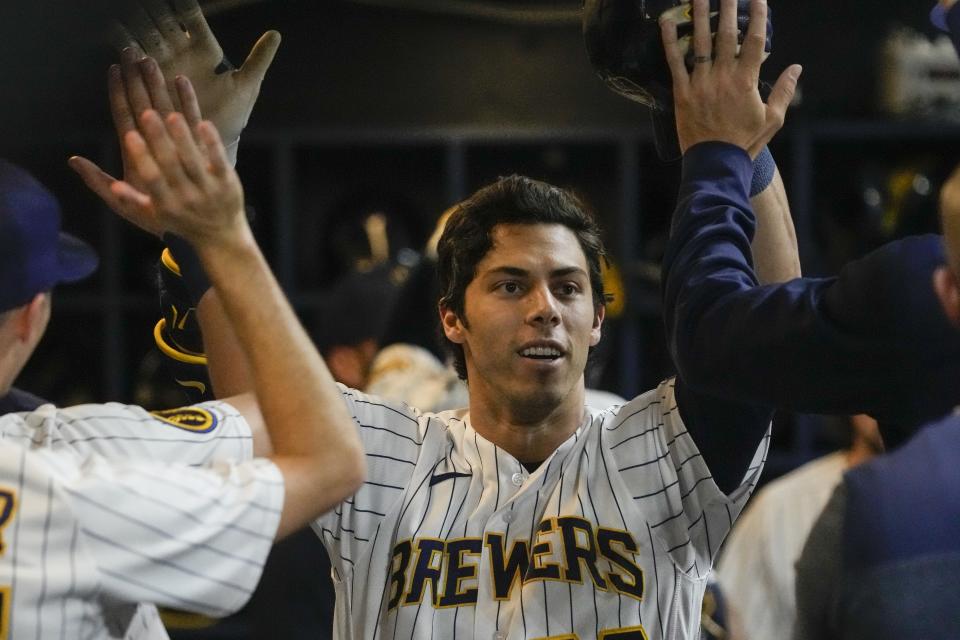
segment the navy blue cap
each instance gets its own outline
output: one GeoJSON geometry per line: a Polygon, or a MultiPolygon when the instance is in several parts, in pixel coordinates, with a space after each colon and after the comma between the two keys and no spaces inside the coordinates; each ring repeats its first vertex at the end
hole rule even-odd
{"type": "Polygon", "coordinates": [[[56,198],[32,176],[21,168],[0,158],[0,311],[6,311],[26,304],[38,293],[50,290],[59,283],[79,280],[91,274],[99,264],[97,254],[89,245],[71,235],[61,232],[61,210],[56,198]]]}

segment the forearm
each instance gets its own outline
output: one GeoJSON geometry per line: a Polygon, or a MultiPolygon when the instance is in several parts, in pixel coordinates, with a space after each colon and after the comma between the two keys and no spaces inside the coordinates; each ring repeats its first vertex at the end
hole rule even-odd
{"type": "Polygon", "coordinates": [[[244,415],[251,430],[254,456],[263,457],[273,454],[273,448],[254,392],[255,386],[248,359],[228,317],[216,289],[211,288],[198,302],[196,315],[203,337],[204,349],[207,356],[207,371],[215,398],[225,399],[233,405],[244,415]]]}
{"type": "Polygon", "coordinates": [[[801,276],[801,272],[795,228],[781,175],[776,169],[772,180],[766,189],[751,198],[750,202],[756,217],[757,224],[752,246],[755,273],[761,284],[784,282],[801,276]]]}
{"type": "Polygon", "coordinates": [[[274,451],[273,459],[285,473],[288,500],[280,535],[289,531],[284,522],[303,523],[304,511],[330,508],[354,490],[364,473],[362,450],[355,428],[338,388],[272,275],[248,228],[244,226],[244,233],[232,239],[230,243],[198,247],[201,258],[219,296],[225,312],[247,357],[261,412],[269,429],[274,451]],[[297,513],[297,505],[303,505],[303,512],[297,513]]]}
{"type": "Polygon", "coordinates": [[[254,382],[247,357],[223,306],[220,295],[216,289],[210,289],[203,296],[197,305],[197,317],[203,337],[204,350],[207,356],[207,369],[215,396],[220,399],[250,392],[254,389],[254,382]]]}

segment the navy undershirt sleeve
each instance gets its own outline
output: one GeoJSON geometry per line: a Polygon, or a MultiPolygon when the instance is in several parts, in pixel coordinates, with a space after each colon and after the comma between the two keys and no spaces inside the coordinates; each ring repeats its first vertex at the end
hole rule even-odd
{"type": "Polygon", "coordinates": [[[6,395],[0,397],[0,415],[18,412],[32,411],[36,409],[40,406],[49,402],[30,393],[14,387],[10,389],[6,395]]]}

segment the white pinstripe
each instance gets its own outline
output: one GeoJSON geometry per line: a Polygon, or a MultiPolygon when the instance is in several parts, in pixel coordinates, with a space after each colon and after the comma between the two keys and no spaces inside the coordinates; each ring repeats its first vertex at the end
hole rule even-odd
{"type": "Polygon", "coordinates": [[[202,405],[218,417],[216,428],[207,434],[191,433],[155,419],[139,408],[116,405],[93,405],[62,410],[47,406],[33,413],[0,416],[0,488],[16,496],[16,506],[2,531],[5,547],[0,557],[0,585],[11,589],[8,638],[167,638],[154,606],[130,604],[143,601],[219,616],[234,611],[246,601],[257,582],[279,520],[284,483],[277,467],[261,459],[240,464],[212,461],[225,457],[250,458],[249,428],[228,404],[202,405]],[[204,468],[134,459],[154,452],[191,464],[212,463],[204,468]]]}
{"type": "Polygon", "coordinates": [[[702,594],[718,548],[754,486],[766,455],[767,437],[762,441],[742,485],[730,497],[720,493],[677,413],[671,381],[621,407],[589,412],[577,432],[531,475],[514,457],[477,435],[464,411],[430,415],[348,390],[344,393],[367,447],[369,480],[352,499],[314,524],[330,553],[337,585],[336,633],[340,639],[496,638],[538,638],[575,633],[582,639],[596,637],[601,630],[643,626],[648,638],[697,638],[702,594]],[[559,524],[563,518],[581,547],[599,549],[599,536],[614,540],[612,530],[625,531],[638,550],[631,554],[622,543],[616,548],[643,572],[643,597],[616,589],[610,575],[629,580],[629,574],[607,553],[593,563],[602,584],[594,584],[586,561],[580,561],[580,575],[561,573],[565,579],[529,579],[498,600],[493,580],[491,534],[504,536],[508,552],[512,543],[551,543],[537,561],[541,567],[557,564],[560,572],[568,571],[559,524]],[[446,581],[453,563],[446,557],[423,553],[422,576],[439,575],[436,593],[428,579],[422,601],[404,605],[416,572],[417,546],[457,538],[480,539],[481,554],[467,556],[468,574],[459,591],[477,589],[476,602],[443,608],[443,597],[452,591],[446,581]],[[569,517],[585,520],[594,533],[576,532],[569,517]],[[404,589],[397,607],[389,607],[401,582],[404,589]],[[411,543],[409,562],[402,563],[405,542],[411,543]],[[402,579],[390,580],[405,565],[402,579]]]}

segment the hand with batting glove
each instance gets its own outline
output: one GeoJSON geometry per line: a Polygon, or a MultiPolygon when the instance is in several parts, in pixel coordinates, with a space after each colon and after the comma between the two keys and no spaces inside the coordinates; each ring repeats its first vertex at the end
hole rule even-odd
{"type": "Polygon", "coordinates": [[[793,97],[801,70],[799,65],[791,65],[779,77],[766,103],[762,100],[759,90],[759,70],[764,58],[766,38],[766,0],[752,0],[749,26],[738,56],[737,19],[737,0],[722,0],[715,49],[711,36],[708,0],[694,0],[693,70],[688,72],[678,40],[676,24],[668,17],[661,20],[661,32],[666,56],[672,75],[678,137],[682,153],[700,142],[715,141],[728,142],[743,148],[754,159],[782,126],[787,109],[793,97]]]}
{"type": "MultiPolygon", "coordinates": [[[[163,116],[176,111],[183,113],[192,128],[202,117],[211,121],[226,141],[228,159],[235,165],[238,140],[250,117],[263,80],[280,44],[280,34],[269,30],[258,40],[240,69],[235,69],[227,62],[219,43],[209,27],[196,0],[174,0],[175,10],[171,10],[166,0],[143,0],[134,4],[122,21],[114,25],[112,41],[121,51],[121,64],[111,66],[108,81],[111,111],[116,130],[121,142],[127,131],[137,130],[137,117],[149,108],[163,116]],[[195,91],[192,97],[182,95],[181,77],[188,78],[195,91]]],[[[124,215],[109,188],[117,180],[87,159],[78,156],[70,159],[70,165],[91,189],[101,197],[110,208],[124,215]]],[[[129,159],[123,151],[124,179],[134,185],[136,178],[131,172],[129,159]]]]}
{"type": "MultiPolygon", "coordinates": [[[[234,147],[248,121],[259,93],[261,84],[280,44],[280,33],[271,30],[263,34],[255,44],[241,67],[237,69],[227,60],[221,47],[208,25],[197,0],[174,0],[174,11],[166,0],[141,0],[132,6],[122,21],[115,26],[112,41],[121,50],[128,48],[155,59],[171,90],[175,78],[182,75],[190,79],[196,89],[202,116],[211,121],[220,133],[229,151],[234,147]]],[[[140,113],[139,105],[131,104],[135,113],[140,113]]],[[[175,98],[173,108],[180,110],[175,98]]]]}

